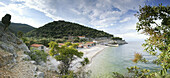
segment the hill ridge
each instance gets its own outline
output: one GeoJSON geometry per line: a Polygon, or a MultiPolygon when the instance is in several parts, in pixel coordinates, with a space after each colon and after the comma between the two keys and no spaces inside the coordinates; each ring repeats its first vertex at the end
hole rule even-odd
{"type": "Polygon", "coordinates": [[[60,21],[55,21],[48,23],[43,26],[36,29],[32,31],[27,33],[26,36],[31,37],[48,37],[59,38],[71,36],[84,36],[93,38],[102,37],[113,37],[113,35],[103,31],[95,29],[82,25],[81,25],[77,23],[67,22],[69,21],[58,20],[60,21]]]}

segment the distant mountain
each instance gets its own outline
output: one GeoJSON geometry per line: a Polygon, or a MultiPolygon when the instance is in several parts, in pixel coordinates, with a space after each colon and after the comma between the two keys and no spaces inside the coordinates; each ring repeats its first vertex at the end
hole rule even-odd
{"type": "MultiPolygon", "coordinates": [[[[14,33],[17,34],[18,31],[20,31],[24,33],[26,33],[33,30],[34,28],[35,30],[35,28],[31,26],[26,24],[16,23],[11,23],[9,27],[9,30],[14,33]]],[[[2,25],[1,21],[0,24],[2,25]]]]}
{"type": "Polygon", "coordinates": [[[26,36],[31,37],[46,37],[61,38],[71,36],[84,36],[93,38],[102,37],[113,37],[113,35],[105,32],[103,31],[98,30],[88,27],[75,23],[68,22],[64,21],[55,21],[48,23],[41,27],[27,33],[26,36]]]}

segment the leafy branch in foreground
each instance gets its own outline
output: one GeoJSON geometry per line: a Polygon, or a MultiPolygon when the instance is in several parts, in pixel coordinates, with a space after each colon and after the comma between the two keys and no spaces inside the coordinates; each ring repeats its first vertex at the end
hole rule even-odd
{"type": "MultiPolygon", "coordinates": [[[[140,8],[139,12],[135,15],[139,20],[136,27],[138,32],[143,32],[141,33],[149,36],[149,38],[144,41],[147,42],[142,45],[145,47],[145,51],[149,53],[149,54],[157,57],[157,59],[153,62],[161,66],[161,68],[159,72],[153,72],[149,74],[148,75],[149,70],[148,69],[144,69],[139,72],[138,70],[139,68],[135,66],[136,67],[127,68],[129,71],[135,73],[135,77],[143,77],[141,78],[150,77],[148,78],[155,77],[159,77],[163,78],[168,77],[170,76],[167,72],[170,70],[170,13],[169,6],[162,6],[162,4],[158,6],[151,6],[145,5],[144,7],[140,8]],[[157,54],[157,50],[158,50],[162,53],[157,54]],[[161,24],[160,24],[156,21],[161,21],[161,24]]],[[[142,61],[140,57],[140,59],[136,59],[136,56],[135,59],[133,61],[137,63],[138,61],[142,61]]],[[[139,56],[138,54],[137,56],[139,56]]]]}

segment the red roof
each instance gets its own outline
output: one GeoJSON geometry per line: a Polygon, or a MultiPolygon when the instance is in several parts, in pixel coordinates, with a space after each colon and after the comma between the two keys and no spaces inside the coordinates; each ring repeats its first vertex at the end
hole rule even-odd
{"type": "Polygon", "coordinates": [[[88,42],[85,44],[93,44],[95,42],[88,42]]]}
{"type": "Polygon", "coordinates": [[[57,43],[61,46],[65,44],[63,43],[57,43]]]}
{"type": "Polygon", "coordinates": [[[78,43],[79,45],[84,43],[78,43]]]}
{"type": "Polygon", "coordinates": [[[37,47],[44,46],[42,44],[32,44],[31,47],[37,47]]]}
{"type": "Polygon", "coordinates": [[[86,37],[84,36],[77,36],[80,37],[86,37]]]}

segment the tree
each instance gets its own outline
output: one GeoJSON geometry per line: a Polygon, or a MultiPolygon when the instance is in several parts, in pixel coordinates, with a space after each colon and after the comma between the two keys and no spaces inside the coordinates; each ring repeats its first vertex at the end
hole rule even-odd
{"type": "MultiPolygon", "coordinates": [[[[170,67],[170,34],[170,11],[169,6],[162,6],[162,4],[158,6],[153,6],[145,5],[144,7],[140,7],[140,9],[135,16],[137,17],[139,21],[138,20],[137,25],[136,27],[138,32],[142,32],[141,33],[149,36],[149,38],[144,41],[146,42],[142,45],[145,47],[145,51],[152,55],[157,56],[157,59],[152,61],[154,62],[154,63],[161,66],[160,72],[155,72],[149,75],[152,76],[158,76],[165,77],[169,74],[166,73],[169,71],[170,67]],[[157,50],[158,50],[162,53],[157,54],[157,50]],[[157,20],[161,21],[161,24],[158,23],[157,20]]],[[[145,72],[150,72],[147,70],[145,70],[145,72]]],[[[137,61],[141,61],[143,60],[139,60],[137,61]]],[[[131,68],[134,69],[136,68],[131,68]]],[[[146,62],[145,60],[144,62],[146,62]]],[[[145,75],[144,77],[146,77],[145,75]]]]}
{"type": "Polygon", "coordinates": [[[122,40],[122,38],[118,37],[113,37],[110,39],[115,40],[122,40]]]}
{"type": "Polygon", "coordinates": [[[77,57],[80,58],[84,55],[83,54],[82,52],[78,52],[78,50],[74,48],[79,45],[75,44],[73,44],[69,42],[66,42],[63,46],[59,47],[57,43],[53,41],[52,40],[49,44],[50,49],[51,48],[49,52],[49,55],[54,57],[56,60],[61,62],[61,63],[58,67],[60,71],[61,72],[59,72],[61,76],[65,76],[71,73],[68,72],[70,72],[69,69],[71,66],[70,66],[73,60],[75,60],[77,57]]]}
{"type": "Polygon", "coordinates": [[[7,14],[2,18],[2,22],[5,26],[4,31],[6,30],[11,23],[10,19],[11,21],[11,15],[9,14],[7,14]]]}
{"type": "Polygon", "coordinates": [[[17,36],[20,38],[24,37],[23,36],[23,32],[19,31],[18,33],[17,31],[17,36]]]}

